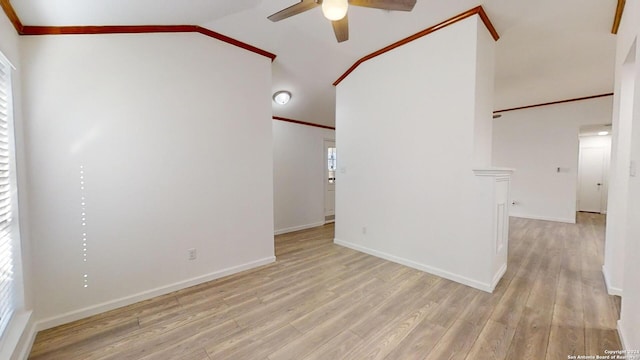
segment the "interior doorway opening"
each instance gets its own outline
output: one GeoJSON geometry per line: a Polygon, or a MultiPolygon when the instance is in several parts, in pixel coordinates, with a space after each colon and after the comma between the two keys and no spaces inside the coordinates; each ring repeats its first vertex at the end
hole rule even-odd
{"type": "Polygon", "coordinates": [[[579,135],[579,152],[577,198],[577,208],[579,212],[585,212],[606,214],[608,195],[612,137],[611,134],[612,129],[610,124],[603,124],[601,125],[590,125],[581,127],[579,135]]]}
{"type": "Polygon", "coordinates": [[[335,190],[337,166],[337,153],[335,140],[325,139],[324,142],[324,154],[325,158],[324,163],[325,172],[324,170],[325,195],[324,210],[325,224],[335,222],[335,190]]]}

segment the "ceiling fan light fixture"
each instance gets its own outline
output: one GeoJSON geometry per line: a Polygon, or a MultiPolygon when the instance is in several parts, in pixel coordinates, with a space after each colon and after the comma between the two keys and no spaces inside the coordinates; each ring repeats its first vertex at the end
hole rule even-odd
{"type": "Polygon", "coordinates": [[[287,104],[291,98],[291,94],[289,91],[281,90],[274,93],[273,98],[274,102],[278,104],[283,105],[287,104]]]}
{"type": "Polygon", "coordinates": [[[337,21],[342,19],[346,16],[348,8],[348,0],[322,0],[322,11],[325,17],[329,20],[333,21],[337,21]]]}

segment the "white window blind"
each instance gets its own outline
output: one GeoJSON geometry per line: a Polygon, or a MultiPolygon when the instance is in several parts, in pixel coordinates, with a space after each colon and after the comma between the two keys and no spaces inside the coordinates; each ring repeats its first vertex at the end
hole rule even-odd
{"type": "Polygon", "coordinates": [[[0,338],[2,337],[14,312],[14,266],[12,244],[13,246],[12,231],[12,210],[11,171],[10,136],[10,124],[12,117],[11,80],[11,66],[0,53],[0,338]]]}

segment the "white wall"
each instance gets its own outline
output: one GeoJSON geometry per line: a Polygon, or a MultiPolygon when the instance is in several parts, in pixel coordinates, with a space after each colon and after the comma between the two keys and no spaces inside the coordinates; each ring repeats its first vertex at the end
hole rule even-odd
{"type": "Polygon", "coordinates": [[[489,141],[475,141],[476,133],[490,136],[493,95],[493,41],[482,23],[474,16],[363,63],[337,86],[337,141],[339,154],[338,179],[336,186],[336,243],[400,262],[479,288],[489,288],[490,275],[483,262],[492,257],[481,245],[491,212],[480,206],[478,200],[492,201],[490,193],[478,193],[479,181],[472,172],[473,166],[489,166],[490,148],[485,145],[489,141]],[[484,148],[486,153],[475,153],[484,148]]]}
{"type": "MultiPolygon", "coordinates": [[[[617,39],[616,70],[615,90],[617,94],[614,98],[612,159],[611,168],[609,203],[607,222],[605,250],[605,263],[602,270],[607,283],[609,293],[621,295],[623,290],[625,242],[628,235],[627,219],[629,195],[629,168],[631,152],[632,134],[632,122],[634,83],[637,65],[634,61],[636,50],[631,48],[636,36],[633,31],[626,30],[625,34],[621,32],[617,39]]],[[[631,8],[634,5],[626,5],[631,8]]]]}
{"type": "Polygon", "coordinates": [[[497,166],[508,167],[517,169],[512,178],[512,200],[517,203],[511,207],[511,216],[574,223],[576,210],[579,140],[578,136],[580,127],[584,125],[610,123],[612,111],[612,97],[599,98],[505,112],[493,122],[493,164],[497,166]]]}
{"type": "Polygon", "coordinates": [[[13,206],[14,219],[18,221],[20,229],[20,237],[14,235],[15,244],[14,251],[16,258],[14,265],[16,271],[14,277],[18,286],[16,290],[17,296],[17,312],[9,326],[4,341],[0,341],[0,359],[22,359],[29,348],[35,334],[32,326],[31,313],[33,306],[33,281],[31,269],[31,247],[28,222],[27,173],[25,163],[23,115],[22,117],[21,67],[19,43],[20,39],[12,24],[2,11],[0,14],[0,50],[16,68],[12,73],[14,128],[16,164],[18,199],[18,203],[13,206]]]}
{"type": "Polygon", "coordinates": [[[325,189],[324,184],[326,161],[326,156],[324,152],[324,139],[335,139],[335,130],[326,129],[287,122],[274,120],[272,124],[273,128],[274,170],[274,221],[276,234],[289,232],[322,225],[324,224],[325,189]]]}
{"type": "MultiPolygon", "coordinates": [[[[601,136],[597,135],[593,136],[581,136],[579,138],[579,165],[583,149],[592,148],[599,148],[603,149],[604,157],[602,173],[603,177],[602,181],[602,185],[600,189],[602,209],[601,207],[601,213],[605,214],[607,211],[610,166],[611,152],[611,135],[601,136]]],[[[579,197],[581,183],[580,180],[580,166],[578,166],[578,187],[577,209],[580,209],[580,195],[579,197]]]]}
{"type": "Polygon", "coordinates": [[[618,329],[626,349],[640,350],[640,283],[637,278],[640,273],[640,191],[640,174],[630,178],[629,160],[640,165],[640,47],[638,43],[640,32],[640,0],[627,0],[617,39],[616,74],[613,126],[614,136],[611,187],[619,187],[620,193],[610,193],[605,250],[605,264],[603,269],[610,285],[622,286],[622,309],[618,329]],[[616,131],[629,137],[628,142],[624,137],[616,136],[616,131]]]}
{"type": "Polygon", "coordinates": [[[198,34],[124,34],[120,35],[39,36],[22,38],[26,130],[31,218],[36,284],[36,311],[41,329],[274,260],[273,227],[273,177],[270,93],[271,76],[269,59],[198,34]],[[197,248],[197,260],[189,261],[186,251],[191,248],[197,248]],[[86,232],[88,261],[83,261],[84,236],[86,232]],[[82,201],[86,202],[86,222],[83,218],[82,201]],[[89,284],[85,289],[85,273],[89,284]]]}

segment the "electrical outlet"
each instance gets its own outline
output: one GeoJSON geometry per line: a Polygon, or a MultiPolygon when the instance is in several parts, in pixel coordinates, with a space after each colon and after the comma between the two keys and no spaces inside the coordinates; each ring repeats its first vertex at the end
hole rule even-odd
{"type": "Polygon", "coordinates": [[[366,227],[362,227],[362,234],[365,235],[367,234],[367,229],[366,227]]]}
{"type": "Polygon", "coordinates": [[[192,248],[188,250],[188,260],[196,260],[197,256],[197,250],[194,248],[192,248]]]}

